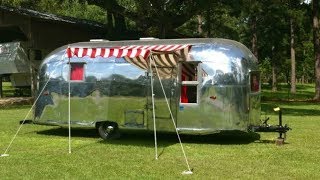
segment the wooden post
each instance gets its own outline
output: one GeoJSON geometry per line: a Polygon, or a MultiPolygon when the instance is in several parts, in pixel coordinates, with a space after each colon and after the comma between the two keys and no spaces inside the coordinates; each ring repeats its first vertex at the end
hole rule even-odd
{"type": "Polygon", "coordinates": [[[35,55],[33,50],[34,44],[34,40],[32,34],[32,18],[30,17],[28,17],[28,27],[27,32],[29,40],[28,45],[28,57],[30,65],[29,68],[30,72],[31,90],[31,96],[34,97],[35,97],[35,93],[36,89],[35,87],[36,83],[35,74],[34,74],[35,72],[33,68],[34,68],[32,63],[35,59],[35,55]]]}

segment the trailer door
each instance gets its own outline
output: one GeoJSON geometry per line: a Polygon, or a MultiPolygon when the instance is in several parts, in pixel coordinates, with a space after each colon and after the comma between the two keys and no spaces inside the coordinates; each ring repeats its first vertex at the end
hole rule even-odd
{"type": "Polygon", "coordinates": [[[179,83],[178,94],[177,98],[179,110],[178,111],[178,116],[177,125],[178,129],[183,130],[194,128],[201,128],[202,124],[199,120],[200,115],[200,87],[202,78],[204,71],[201,69],[199,61],[190,61],[186,62],[179,63],[179,83]]]}
{"type": "MultiPolygon", "coordinates": [[[[172,117],[171,117],[167,102],[169,103],[170,109],[174,119],[176,120],[178,103],[176,100],[177,94],[176,96],[177,82],[177,67],[165,67],[157,66],[157,72],[155,68],[152,68],[153,88],[154,92],[155,110],[156,126],[157,130],[164,131],[174,131],[174,127],[172,121],[172,117]],[[163,84],[164,92],[161,86],[163,84]],[[157,73],[158,70],[158,75],[157,73]],[[164,94],[165,91],[165,96],[164,94]]],[[[151,86],[148,89],[147,103],[148,113],[148,129],[153,129],[152,99],[151,86]]],[[[151,73],[149,72],[150,82],[151,80],[151,73]]]]}

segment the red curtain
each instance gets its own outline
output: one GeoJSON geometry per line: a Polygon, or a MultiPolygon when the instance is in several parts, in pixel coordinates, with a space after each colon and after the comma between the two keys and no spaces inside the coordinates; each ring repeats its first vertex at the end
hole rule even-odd
{"type": "Polygon", "coordinates": [[[72,64],[71,65],[71,69],[70,80],[84,80],[84,64],[74,63],[72,64]]]}
{"type": "Polygon", "coordinates": [[[251,91],[254,92],[259,92],[260,88],[259,90],[260,83],[259,80],[259,76],[255,74],[252,74],[251,77],[251,91]]]}
{"type": "MultiPolygon", "coordinates": [[[[187,86],[181,86],[181,103],[188,103],[187,90],[187,86]]],[[[186,76],[183,72],[182,74],[182,81],[185,81],[186,80],[186,76]]]]}

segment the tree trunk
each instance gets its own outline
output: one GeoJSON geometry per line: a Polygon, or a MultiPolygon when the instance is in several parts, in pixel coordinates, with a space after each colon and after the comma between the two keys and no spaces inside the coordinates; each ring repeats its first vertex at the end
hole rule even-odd
{"type": "Polygon", "coordinates": [[[203,31],[202,26],[203,20],[202,15],[197,15],[198,25],[197,29],[198,31],[199,36],[202,36],[203,35],[203,31]]]}
{"type": "Polygon", "coordinates": [[[257,59],[258,61],[258,55],[257,40],[257,18],[256,16],[252,16],[251,20],[251,24],[252,40],[251,38],[252,46],[252,52],[255,56],[257,59]]]}
{"type": "Polygon", "coordinates": [[[276,72],[277,74],[276,70],[276,66],[274,62],[272,65],[272,92],[276,92],[277,90],[277,79],[276,72]]]}
{"type": "Polygon", "coordinates": [[[109,37],[112,36],[113,30],[113,18],[112,13],[108,12],[106,13],[107,19],[107,25],[106,23],[107,29],[107,34],[108,32],[107,36],[109,37]]]}
{"type": "Polygon", "coordinates": [[[211,37],[212,31],[211,33],[212,28],[211,23],[212,25],[212,20],[211,18],[212,14],[212,10],[211,6],[209,6],[206,12],[205,18],[206,20],[206,27],[207,25],[206,29],[207,31],[205,37],[211,37]]]}
{"type": "Polygon", "coordinates": [[[114,19],[115,29],[118,31],[116,32],[121,34],[123,33],[127,30],[125,20],[125,18],[121,15],[114,14],[114,19]]]}
{"type": "Polygon", "coordinates": [[[296,64],[295,55],[294,38],[294,29],[293,20],[291,17],[290,22],[290,32],[291,30],[290,34],[291,38],[290,44],[291,52],[291,93],[295,94],[296,92],[296,64]]]}
{"type": "Polygon", "coordinates": [[[158,37],[161,39],[165,39],[167,35],[167,27],[165,23],[165,22],[161,23],[160,23],[158,27],[159,31],[158,37]]]}
{"type": "Polygon", "coordinates": [[[313,32],[314,48],[315,66],[315,93],[314,100],[320,101],[320,41],[319,16],[319,0],[313,0],[313,32]]]}

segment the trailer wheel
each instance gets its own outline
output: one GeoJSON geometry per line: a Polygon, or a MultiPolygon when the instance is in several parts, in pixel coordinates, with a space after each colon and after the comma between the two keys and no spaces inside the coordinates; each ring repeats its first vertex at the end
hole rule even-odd
{"type": "Polygon", "coordinates": [[[97,125],[97,129],[100,136],[103,140],[114,139],[115,139],[120,137],[118,126],[118,124],[113,122],[102,122],[97,125]]]}

